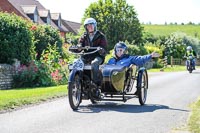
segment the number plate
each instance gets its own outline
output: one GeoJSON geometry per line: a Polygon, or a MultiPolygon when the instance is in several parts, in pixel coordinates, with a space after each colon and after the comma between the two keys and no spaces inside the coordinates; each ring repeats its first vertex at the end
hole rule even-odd
{"type": "Polygon", "coordinates": [[[72,65],[69,65],[69,66],[70,71],[72,69],[83,70],[84,66],[84,64],[82,60],[80,59],[78,59],[74,61],[72,65]]]}

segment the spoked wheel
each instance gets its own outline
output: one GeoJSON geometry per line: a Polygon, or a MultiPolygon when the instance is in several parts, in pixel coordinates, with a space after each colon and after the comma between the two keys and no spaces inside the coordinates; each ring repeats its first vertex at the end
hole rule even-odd
{"type": "Polygon", "coordinates": [[[81,83],[80,78],[78,74],[77,73],[74,77],[74,78],[73,82],[70,82],[68,86],[68,93],[69,103],[71,107],[73,110],[77,110],[81,102],[81,83]]]}
{"type": "Polygon", "coordinates": [[[146,69],[145,71],[141,72],[138,73],[137,88],[139,101],[140,105],[144,105],[146,101],[147,96],[148,82],[148,77],[146,69]]]}

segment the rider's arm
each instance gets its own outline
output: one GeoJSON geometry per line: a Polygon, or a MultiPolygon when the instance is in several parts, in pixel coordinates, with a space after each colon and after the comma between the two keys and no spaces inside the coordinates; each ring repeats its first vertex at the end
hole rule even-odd
{"type": "Polygon", "coordinates": [[[131,63],[137,65],[137,66],[141,66],[144,65],[144,64],[152,59],[152,55],[150,53],[149,55],[139,56],[131,56],[132,60],[131,58],[131,63]]]}
{"type": "Polygon", "coordinates": [[[102,48],[103,49],[99,51],[99,54],[102,56],[106,56],[107,52],[107,41],[106,37],[102,34],[100,39],[99,42],[98,46],[102,48]]]}

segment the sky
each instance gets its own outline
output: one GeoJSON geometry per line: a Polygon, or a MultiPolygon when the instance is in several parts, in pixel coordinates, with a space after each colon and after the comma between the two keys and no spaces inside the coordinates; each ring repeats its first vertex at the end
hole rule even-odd
{"type": "MultiPolygon", "coordinates": [[[[179,23],[177,24],[192,22],[198,24],[200,23],[200,0],[126,0],[128,4],[134,6],[134,8],[137,14],[137,18],[139,19],[140,23],[162,24],[169,23],[179,23]]],[[[67,20],[80,23],[84,13],[85,9],[87,9],[92,2],[96,2],[99,0],[38,0],[45,8],[50,10],[51,13],[61,13],[61,17],[66,20],[67,20]]]]}

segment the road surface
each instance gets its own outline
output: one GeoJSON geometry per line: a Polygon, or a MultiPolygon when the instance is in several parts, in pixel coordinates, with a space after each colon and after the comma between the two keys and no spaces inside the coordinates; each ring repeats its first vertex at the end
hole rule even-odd
{"type": "Polygon", "coordinates": [[[182,127],[186,124],[190,111],[189,105],[197,99],[200,94],[200,70],[197,70],[190,74],[186,71],[182,72],[174,72],[166,73],[168,72],[149,73],[149,87],[147,100],[145,106],[140,106],[138,99],[136,98],[130,100],[125,103],[121,102],[102,102],[96,105],[92,105],[90,101],[84,101],[82,102],[79,110],[75,112],[71,110],[68,101],[68,97],[45,103],[29,107],[15,111],[2,114],[0,114],[0,133],[123,133],[171,133],[182,127]]]}

